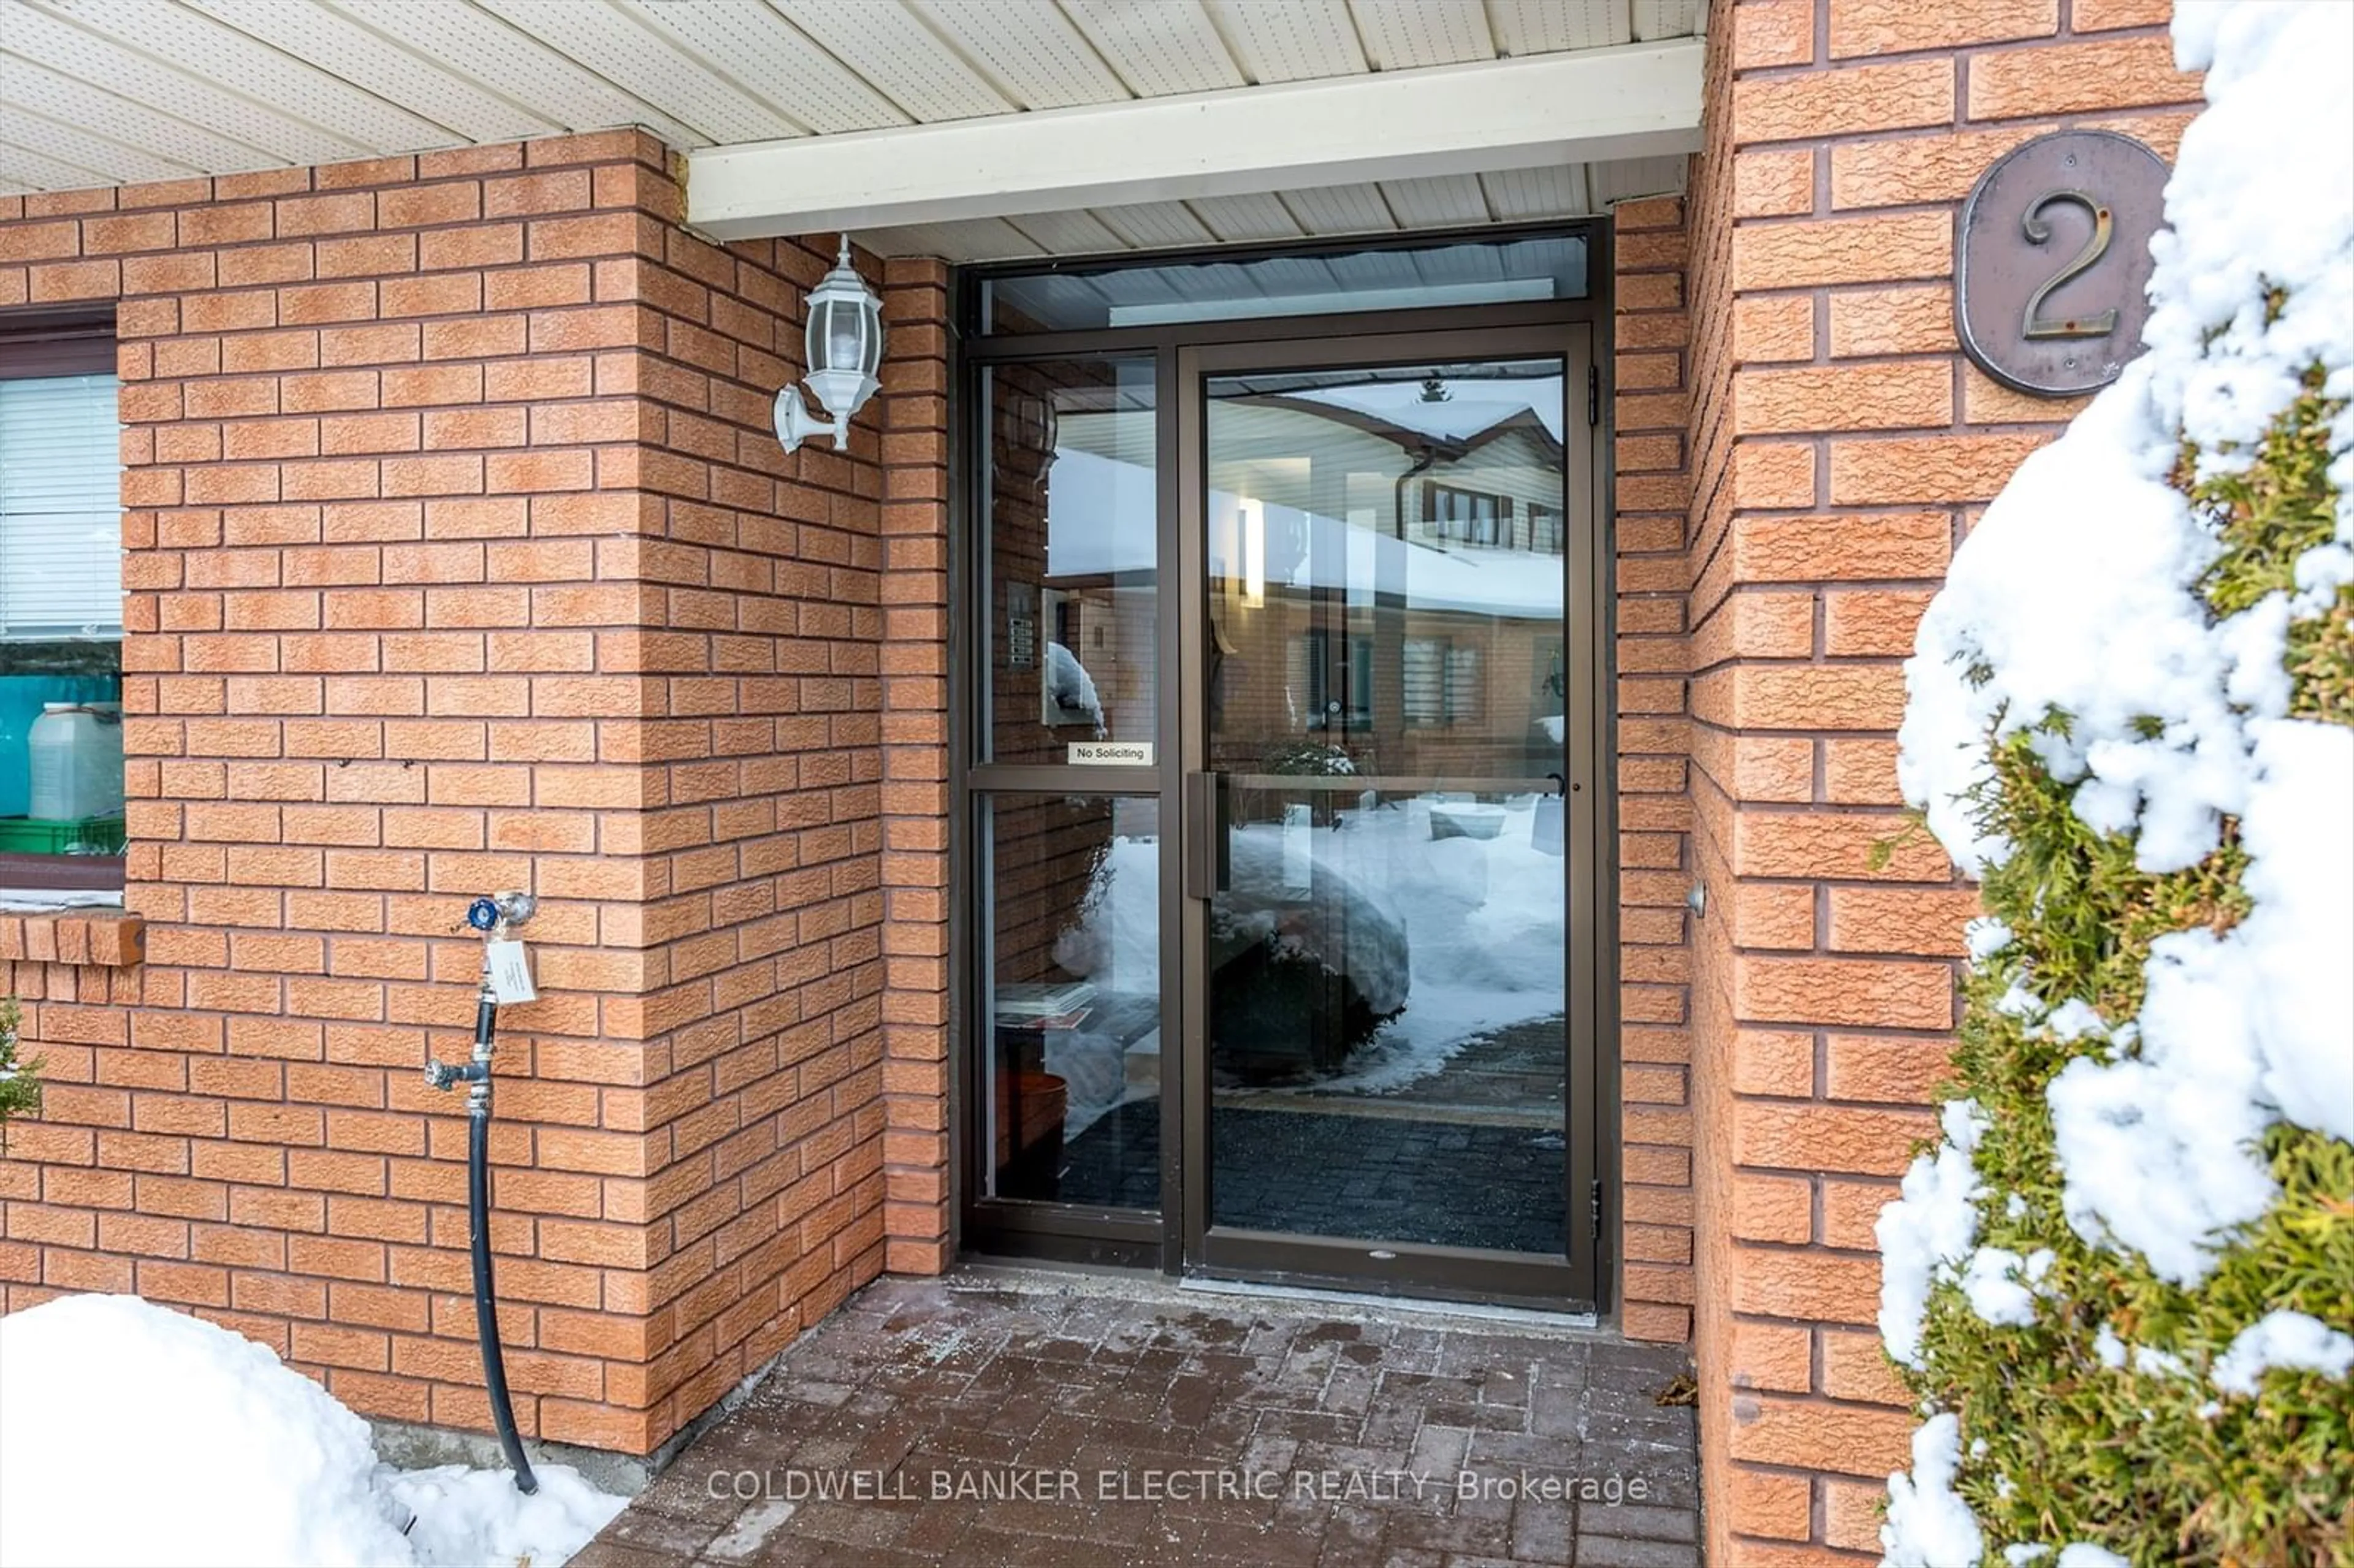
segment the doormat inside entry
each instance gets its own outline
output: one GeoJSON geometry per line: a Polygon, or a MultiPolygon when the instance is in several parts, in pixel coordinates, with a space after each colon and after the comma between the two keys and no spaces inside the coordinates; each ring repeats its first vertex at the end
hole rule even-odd
{"type": "MultiPolygon", "coordinates": [[[[1213,1106],[1213,1193],[1214,1223],[1250,1229],[1560,1255],[1564,1253],[1566,1217],[1561,1133],[1518,1126],[1213,1106]]],[[[1055,1199],[1080,1204],[1152,1209],[1159,1207],[1159,1100],[1140,1098],[1104,1115],[1067,1145],[1055,1199]]]]}

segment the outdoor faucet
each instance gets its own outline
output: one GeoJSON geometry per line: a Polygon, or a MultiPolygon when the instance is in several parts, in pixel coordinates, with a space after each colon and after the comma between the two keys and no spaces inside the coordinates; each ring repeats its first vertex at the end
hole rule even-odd
{"type": "Polygon", "coordinates": [[[454,1065],[428,1058],[424,1071],[429,1087],[446,1090],[460,1083],[469,1084],[468,1110],[471,1117],[487,1118],[490,1107],[490,1063],[493,1048],[498,996],[493,980],[491,945],[505,938],[510,931],[528,922],[535,913],[536,896],[522,890],[504,890],[474,898],[465,912],[464,926],[483,936],[484,959],[478,1000],[474,1044],[471,1061],[454,1065]]]}
{"type": "Polygon", "coordinates": [[[531,919],[535,912],[536,901],[535,895],[520,890],[504,890],[478,897],[470,904],[465,916],[466,926],[492,938],[503,934],[504,927],[519,927],[531,919]]]}
{"type": "Polygon", "coordinates": [[[447,1090],[461,1083],[468,1084],[468,1202],[471,1257],[478,1336],[494,1424],[520,1493],[535,1493],[538,1484],[515,1427],[498,1330],[493,1259],[489,1245],[489,1188],[488,1149],[491,1106],[491,1065],[503,979],[518,1001],[535,997],[522,944],[510,938],[513,929],[527,922],[535,911],[535,898],[529,893],[510,889],[478,897],[467,907],[464,924],[483,938],[483,959],[472,1058],[460,1065],[428,1059],[423,1072],[429,1087],[447,1090]]]}

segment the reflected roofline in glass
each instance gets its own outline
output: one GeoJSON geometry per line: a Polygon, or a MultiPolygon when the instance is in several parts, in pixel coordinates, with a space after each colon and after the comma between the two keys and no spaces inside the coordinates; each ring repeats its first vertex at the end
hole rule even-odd
{"type": "Polygon", "coordinates": [[[1567,302],[1591,298],[1593,249],[1588,226],[1533,231],[1475,231],[1299,243],[1288,248],[1230,247],[1147,256],[1110,255],[972,270],[974,315],[984,336],[1147,329],[1192,323],[1453,306],[1567,302]]]}

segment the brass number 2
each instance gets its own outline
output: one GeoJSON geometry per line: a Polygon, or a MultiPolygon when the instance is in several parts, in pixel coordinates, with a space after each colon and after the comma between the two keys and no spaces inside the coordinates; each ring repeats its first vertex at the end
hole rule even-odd
{"type": "Polygon", "coordinates": [[[2090,239],[2077,255],[2033,292],[2027,300],[2023,314],[2023,336],[2029,340],[2093,338],[2109,336],[2115,329],[2119,313],[2114,308],[2094,316],[2080,318],[2051,318],[2040,313],[2045,299],[2057,288],[2088,270],[2103,256],[2113,239],[2113,219],[2110,208],[2083,190],[2056,188],[2038,197],[2027,209],[2021,224],[2028,241],[2040,246],[2050,242],[2052,226],[2040,217],[2043,209],[2056,203],[2076,204],[2093,217],[2094,227],[2090,239]]]}

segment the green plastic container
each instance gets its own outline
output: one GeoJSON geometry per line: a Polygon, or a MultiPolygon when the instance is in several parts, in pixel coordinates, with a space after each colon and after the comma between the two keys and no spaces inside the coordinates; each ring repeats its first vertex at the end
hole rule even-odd
{"type": "Polygon", "coordinates": [[[0,817],[0,853],[64,854],[69,853],[122,854],[126,842],[125,819],[118,815],[71,821],[43,821],[22,816],[0,817]]]}

